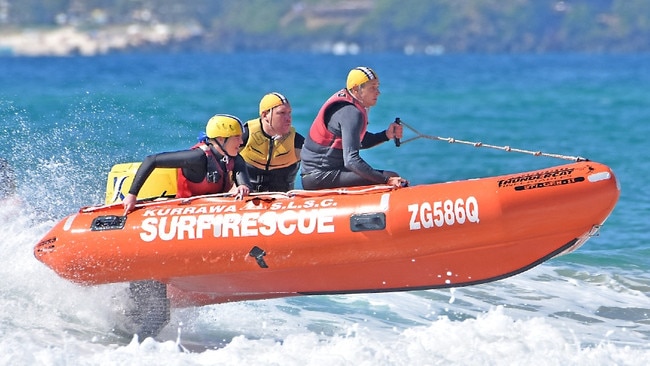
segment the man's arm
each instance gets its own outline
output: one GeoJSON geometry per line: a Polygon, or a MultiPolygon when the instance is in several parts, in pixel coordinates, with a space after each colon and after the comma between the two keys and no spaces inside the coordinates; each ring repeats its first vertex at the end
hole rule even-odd
{"type": "Polygon", "coordinates": [[[377,133],[373,133],[367,132],[361,142],[361,149],[365,149],[373,147],[389,140],[386,133],[386,130],[377,133]]]}
{"type": "MultiPolygon", "coordinates": [[[[206,158],[204,152],[200,149],[186,150],[175,152],[169,152],[152,155],[146,157],[138,169],[128,193],[122,202],[125,209],[124,215],[133,210],[137,201],[137,195],[152,171],[156,168],[178,168],[193,169],[190,171],[200,175],[201,165],[203,171],[202,176],[205,177],[206,171],[206,158]]],[[[187,173],[183,173],[187,178],[187,173]]]]}
{"type": "MultiPolygon", "coordinates": [[[[132,184],[128,192],[136,196],[148,178],[155,168],[182,168],[202,178],[205,177],[206,172],[205,153],[200,149],[185,150],[174,152],[165,152],[147,156],[138,169],[136,173],[132,184]]],[[[191,180],[189,176],[187,178],[191,180]]]]}
{"type": "Polygon", "coordinates": [[[245,161],[242,156],[238,154],[235,158],[234,169],[234,180],[237,186],[244,185],[252,189],[252,186],[245,161]]]}

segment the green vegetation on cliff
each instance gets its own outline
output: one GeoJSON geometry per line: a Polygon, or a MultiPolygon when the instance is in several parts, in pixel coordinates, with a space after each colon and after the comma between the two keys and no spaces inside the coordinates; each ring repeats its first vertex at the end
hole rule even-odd
{"type": "Polygon", "coordinates": [[[650,52],[650,1],[646,0],[414,0],[244,0],[194,0],[183,2],[176,0],[0,0],[0,30],[68,25],[89,29],[118,24],[194,24],[200,31],[190,40],[173,46],[221,51],[270,49],[281,50],[312,50],[337,44],[353,45],[364,52],[404,50],[456,53],[557,52],[650,52]]]}

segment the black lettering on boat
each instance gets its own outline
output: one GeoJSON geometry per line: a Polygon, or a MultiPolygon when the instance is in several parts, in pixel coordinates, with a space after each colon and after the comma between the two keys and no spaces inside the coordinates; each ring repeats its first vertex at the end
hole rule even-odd
{"type": "Polygon", "coordinates": [[[557,180],[541,182],[537,183],[517,186],[513,187],[517,191],[527,190],[539,188],[550,187],[569,184],[581,182],[586,179],[583,177],[575,177],[571,178],[557,180]]]}
{"type": "Polygon", "coordinates": [[[567,178],[571,176],[574,172],[574,168],[560,168],[551,170],[539,172],[520,175],[504,179],[498,181],[498,187],[502,187],[517,186],[527,184],[531,184],[536,183],[540,181],[545,181],[554,180],[557,178],[567,178]]]}

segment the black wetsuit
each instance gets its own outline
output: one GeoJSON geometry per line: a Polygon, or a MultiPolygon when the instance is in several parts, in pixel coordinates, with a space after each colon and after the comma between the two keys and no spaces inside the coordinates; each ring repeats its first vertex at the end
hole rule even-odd
{"type": "MultiPolygon", "coordinates": [[[[132,184],[129,190],[131,194],[137,194],[144,184],[146,180],[155,168],[181,168],[183,174],[189,181],[197,183],[202,182],[206,177],[208,170],[207,157],[204,151],[199,148],[179,151],[173,152],[165,152],[148,156],[144,160],[136,173],[132,184]]],[[[245,185],[252,187],[249,180],[245,162],[241,156],[235,156],[234,179],[237,185],[245,185]]],[[[212,149],[216,156],[222,156],[212,149]]],[[[221,167],[225,170],[225,164],[221,167]]]]}

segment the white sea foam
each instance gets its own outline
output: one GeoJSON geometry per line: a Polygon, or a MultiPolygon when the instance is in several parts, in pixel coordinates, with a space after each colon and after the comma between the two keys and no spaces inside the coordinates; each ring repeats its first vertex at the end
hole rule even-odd
{"type": "Polygon", "coordinates": [[[161,364],[172,365],[258,364],[297,365],[403,365],[417,364],[582,365],[644,365],[650,362],[647,316],[625,310],[647,308],[648,300],[643,291],[642,279],[601,272],[595,273],[548,264],[509,279],[490,284],[449,290],[350,295],[301,297],[225,304],[173,310],[171,322],[155,340],[124,337],[113,333],[117,300],[124,289],[123,285],[81,287],[61,279],[34,258],[31,249],[54,221],[41,221],[18,203],[0,208],[5,230],[0,242],[5,253],[0,260],[0,306],[3,310],[0,326],[0,364],[91,365],[161,364]],[[599,309],[609,308],[605,316],[599,315],[599,309]]]}

